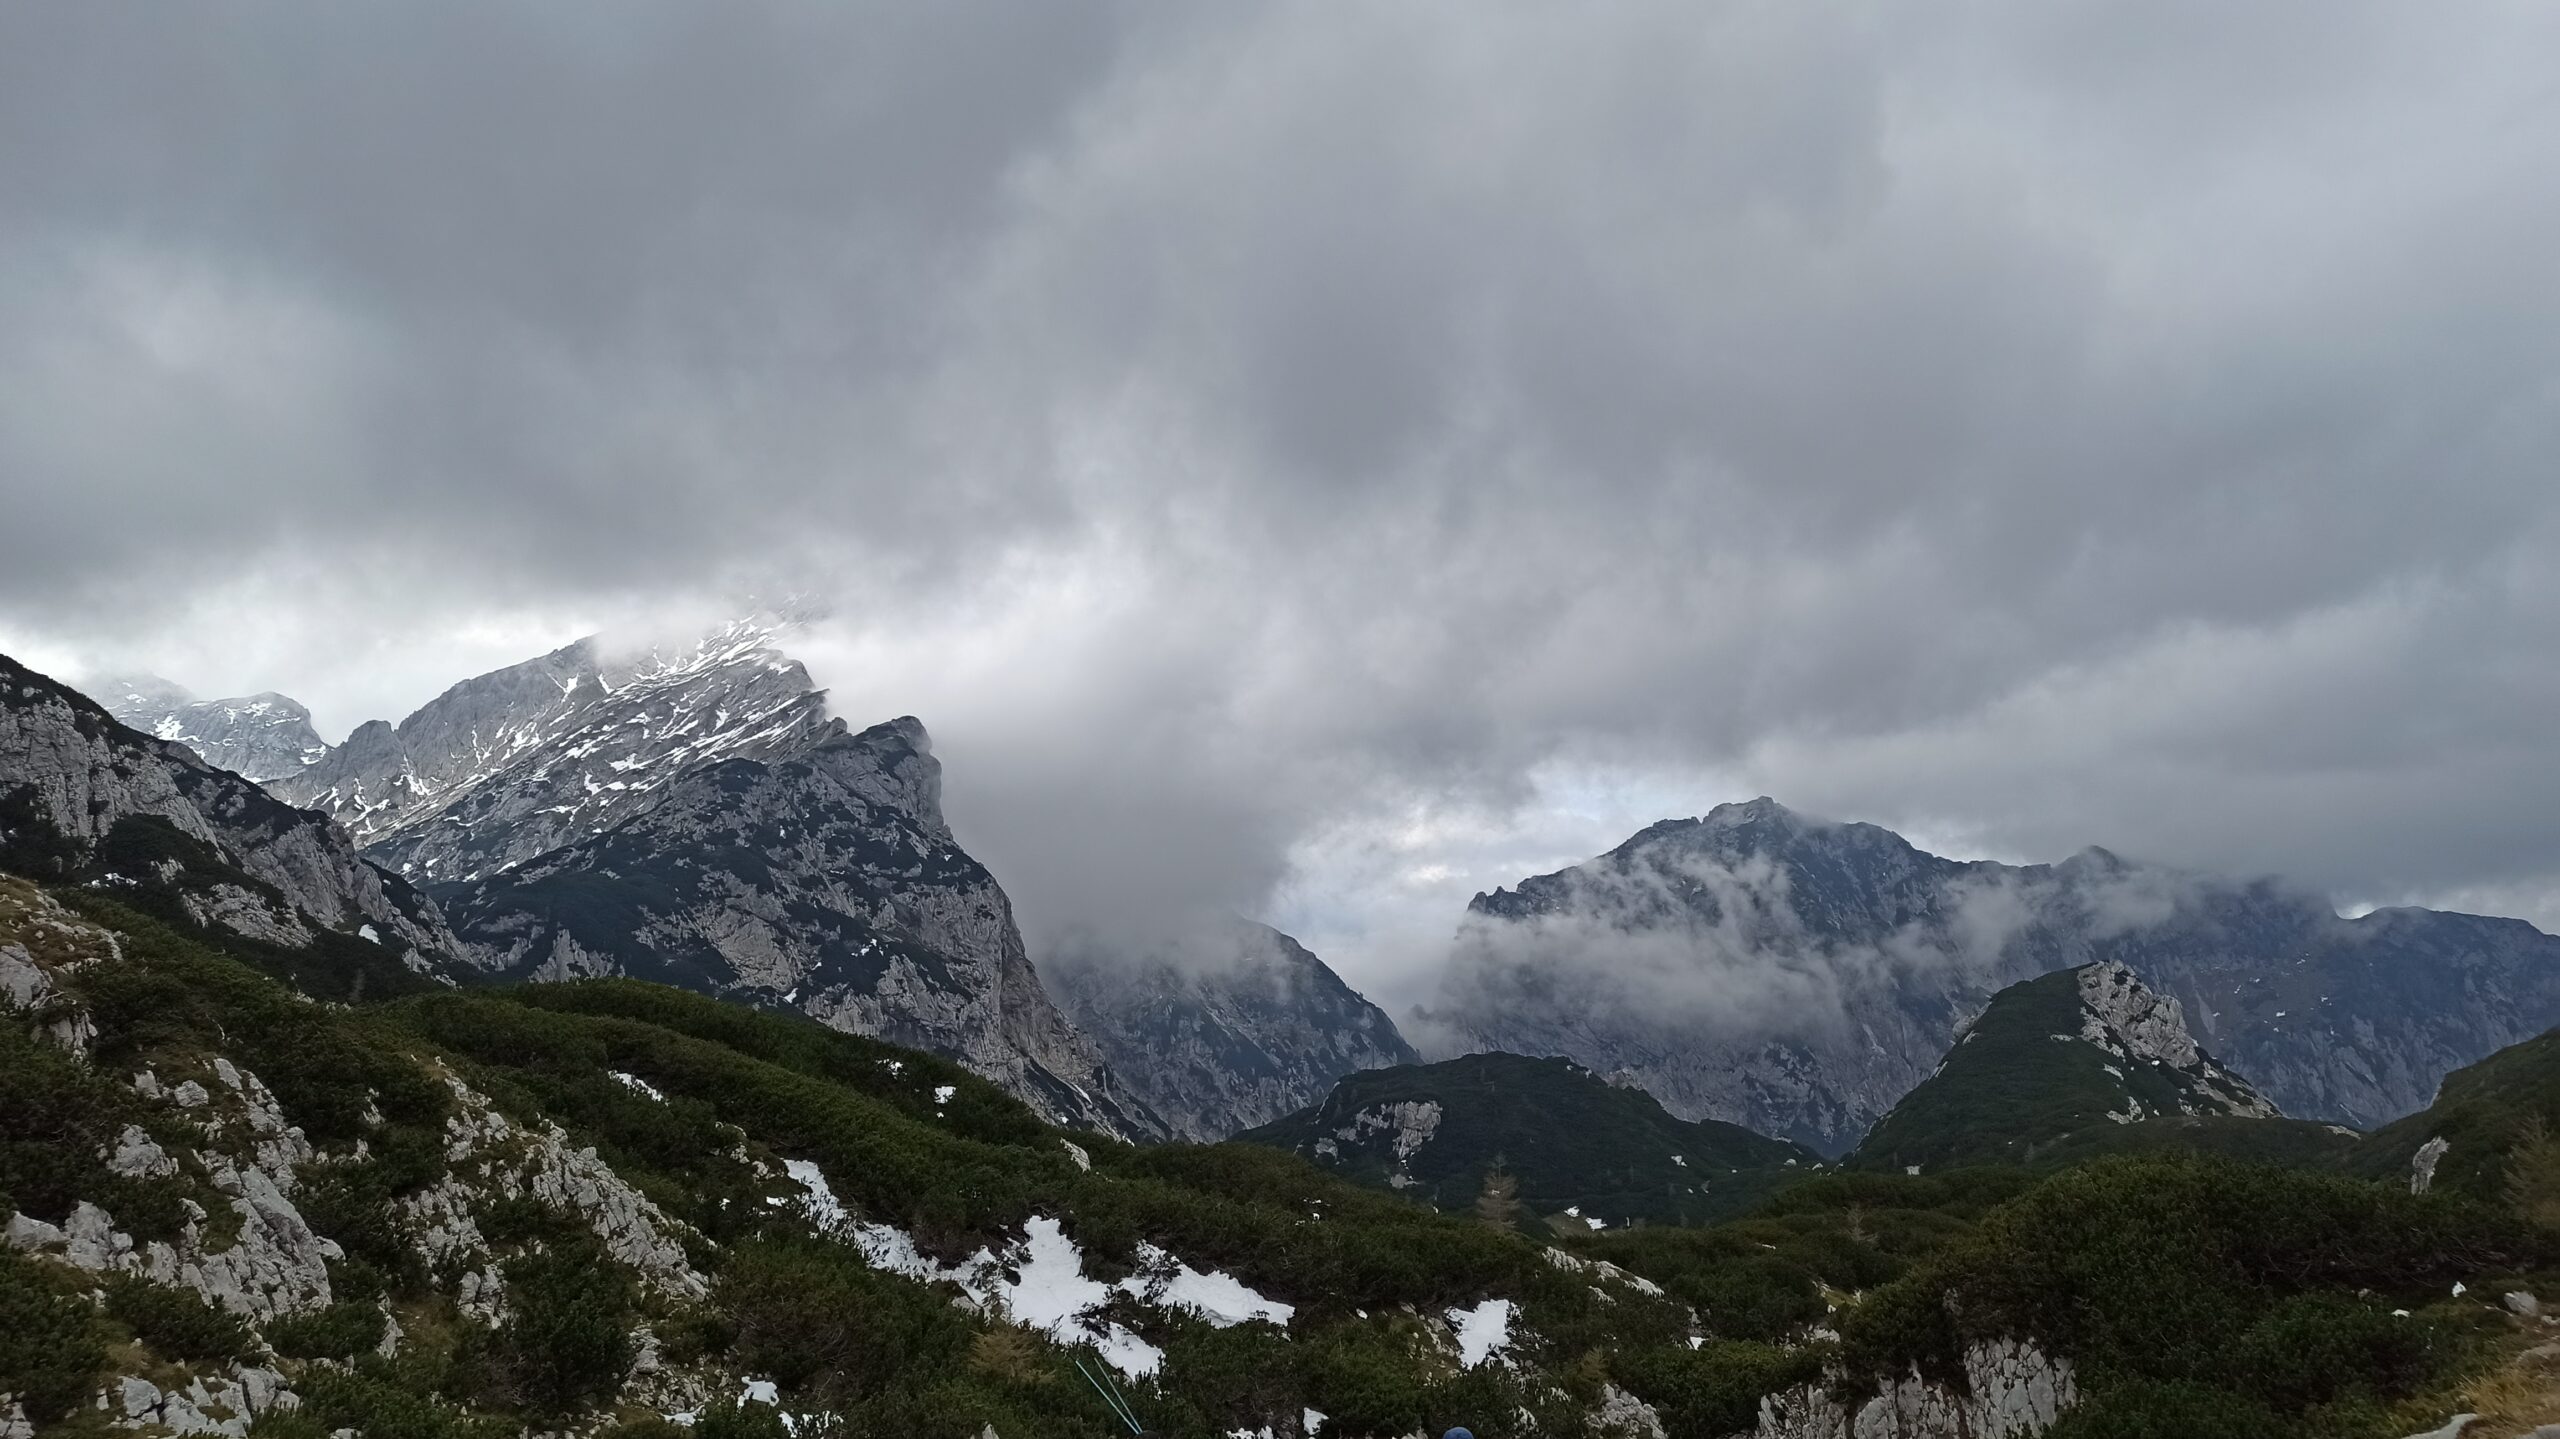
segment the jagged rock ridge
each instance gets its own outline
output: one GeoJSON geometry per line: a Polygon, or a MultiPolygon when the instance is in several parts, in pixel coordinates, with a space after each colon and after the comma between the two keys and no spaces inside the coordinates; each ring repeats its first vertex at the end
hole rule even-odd
{"type": "Polygon", "coordinates": [[[0,655],[0,866],[39,876],[169,892],[188,917],[287,948],[308,947],[316,929],[362,934],[418,966],[453,949],[453,940],[431,900],[359,857],[345,832],[321,816],[286,805],[238,775],[211,765],[186,746],[136,732],[77,692],[0,655]]]}
{"type": "Polygon", "coordinates": [[[212,700],[196,700],[181,687],[155,676],[128,676],[102,681],[88,687],[121,722],[161,739],[185,745],[210,764],[264,784],[294,774],[320,759],[327,751],[304,706],[289,697],[271,692],[212,700]]]}
{"type": "Polygon", "coordinates": [[[465,946],[450,976],[555,979],[625,973],[803,1013],[838,1028],[958,1057],[1059,1120],[1134,1139],[1166,1132],[1059,1014],[1026,957],[1003,890],[952,838],[939,810],[939,772],[920,724],[909,718],[850,735],[800,664],[776,647],[786,621],[748,618],[724,625],[699,642],[626,653],[595,637],[455,685],[395,726],[374,721],[278,790],[344,818],[376,861],[413,877],[460,916],[465,946]]]}
{"type": "Polygon", "coordinates": [[[273,786],[279,797],[320,810],[347,825],[373,859],[423,884],[467,882],[598,832],[653,803],[659,789],[693,766],[733,757],[756,758],[789,752],[811,740],[827,723],[825,701],[801,665],[772,646],[775,625],[738,620],[693,645],[618,654],[591,636],[546,655],[458,683],[397,724],[368,721],[318,762],[273,786]]]}
{"type": "Polygon", "coordinates": [[[1028,960],[1004,890],[952,837],[939,806],[939,767],[920,722],[905,717],[855,734],[830,720],[795,754],[700,764],[652,785],[654,803],[598,834],[479,881],[442,890],[473,965],[485,976],[557,980],[609,975],[638,976],[751,1003],[794,1008],[828,1025],[955,1057],[1060,1120],[1131,1138],[1163,1138],[1164,1128],[1116,1079],[1051,1002],[1028,960]]]}
{"type": "Polygon", "coordinates": [[[1677,1114],[1726,1118],[1840,1153],[1929,1072],[1964,1023],[2004,986],[2049,971],[2113,959],[2180,1004],[2197,1039],[2288,1114],[2368,1128],[2425,1105],[2444,1073],[2560,1021],[2560,942],[2519,921],[2406,909],[2342,919],[2323,898],[2272,880],[2236,881],[2135,864],[2096,848],[2049,866],[1959,862],[1924,853],[1880,826],[1808,820],[1765,798],[1651,826],[1598,860],[1475,897],[1457,940],[1436,1012],[1469,1046],[1568,1055],[1602,1072],[1632,1075],[1677,1114]]]}
{"type": "Polygon", "coordinates": [[[1230,919],[1209,923],[1133,958],[1088,943],[1069,943],[1047,957],[1043,965],[1068,1015],[1093,1041],[1107,1061],[1182,1138],[1212,1142],[1318,1102],[1344,1074],[1419,1061],[1392,1021],[1295,939],[1265,925],[1230,919]]]}

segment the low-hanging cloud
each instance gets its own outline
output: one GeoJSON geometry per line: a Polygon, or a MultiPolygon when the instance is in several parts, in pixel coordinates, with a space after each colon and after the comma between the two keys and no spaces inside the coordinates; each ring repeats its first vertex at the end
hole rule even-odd
{"type": "Polygon", "coordinates": [[[281,688],[336,730],[633,614],[749,591],[822,597],[808,663],[855,723],[913,711],[935,731],[955,821],[1047,932],[1273,904],[1334,938],[1355,978],[1388,982],[1471,894],[1614,841],[1557,775],[1635,777],[1623,824],[1758,790],[2035,859],[2095,842],[2191,866],[2285,871],[2356,898],[2482,895],[2550,920],[2560,909],[2560,669],[2543,661],[2559,620],[2560,294],[2544,281],[2560,210],[2560,106],[2544,72],[2560,19],[2534,6],[1983,4],[1926,21],[1894,5],[1270,6],[1249,10],[641,4],[380,11],[272,4],[203,15],[57,6],[0,16],[0,638],[62,665],[158,667],[201,693],[281,688]],[[1328,905],[1305,878],[1374,849],[1416,876],[1328,905]],[[1418,814],[1464,841],[1399,849],[1418,814]]]}

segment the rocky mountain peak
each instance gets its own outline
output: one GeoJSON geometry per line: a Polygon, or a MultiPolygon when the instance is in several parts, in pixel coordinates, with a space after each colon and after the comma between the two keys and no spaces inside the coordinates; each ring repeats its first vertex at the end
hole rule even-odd
{"type": "MultiPolygon", "coordinates": [[[[2055,864],[2017,866],[1932,856],[1878,825],[1809,821],[1771,801],[1757,800],[1651,826],[1597,859],[1476,896],[1460,925],[1433,1011],[1471,1046],[1572,1056],[1602,1073],[1631,1072],[1679,1116],[1724,1118],[1838,1153],[1929,1074],[1964,1021],[2007,984],[2107,960],[2177,1007],[2180,1030],[2293,1115],[2369,1127],[2425,1104],[2444,1073],[2560,1022],[2560,941],[2519,923],[2414,909],[2341,919],[2322,895],[2274,879],[2224,879],[2142,864],[2094,847],[2055,864]]],[[[2124,1025],[2167,1044],[2165,1019],[2126,1014],[2124,1025]]]]}
{"type": "Polygon", "coordinates": [[[319,816],[283,804],[240,775],[209,763],[191,747],[128,727],[86,696],[0,655],[0,866],[44,878],[95,884],[128,894],[188,923],[221,928],[288,950],[305,950],[334,936],[354,935],[415,967],[452,950],[453,939],[430,900],[358,857],[346,834],[319,816]]]}
{"type": "Polygon", "coordinates": [[[312,726],[308,709],[289,697],[272,692],[210,700],[195,700],[184,688],[157,676],[141,675],[98,681],[93,687],[118,721],[163,740],[184,744],[211,765],[263,782],[295,773],[320,758],[327,749],[312,726]]]}
{"type": "Polygon", "coordinates": [[[321,810],[347,825],[375,859],[423,883],[467,882],[601,830],[647,806],[672,777],[705,762],[795,751],[827,729],[826,703],[802,666],[775,647],[773,627],[741,620],[722,626],[692,644],[617,650],[594,637],[454,685],[395,726],[370,721],[317,763],[275,785],[282,798],[321,810]]]}
{"type": "Polygon", "coordinates": [[[846,786],[867,801],[907,814],[929,832],[948,838],[949,830],[941,809],[941,769],[924,725],[913,716],[902,716],[853,733],[839,720],[810,750],[813,761],[829,768],[846,786]]]}

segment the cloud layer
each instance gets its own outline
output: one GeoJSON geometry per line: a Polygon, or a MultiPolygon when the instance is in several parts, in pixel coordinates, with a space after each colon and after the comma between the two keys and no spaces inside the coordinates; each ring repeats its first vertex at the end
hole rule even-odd
{"type": "Polygon", "coordinates": [[[956,821],[1042,927],[1107,922],[1207,903],[1270,913],[1372,984],[1447,935],[1466,894],[1600,849],[1645,820],[1760,791],[1985,853],[2048,858],[2090,842],[2189,866],[2285,870],[2353,899],[2467,895],[2559,922],[2560,304],[2546,256],[2560,225],[2560,16],[2530,4],[1961,5],[1272,6],[1214,13],[1070,2],[1029,6],[444,5],[412,14],[283,4],[192,13],[51,6],[0,22],[0,636],[41,664],[156,666],[201,692],[280,687],[336,730],[578,633],[749,590],[821,595],[835,614],[809,658],[853,719],[914,711],[936,731],[956,821]]]}

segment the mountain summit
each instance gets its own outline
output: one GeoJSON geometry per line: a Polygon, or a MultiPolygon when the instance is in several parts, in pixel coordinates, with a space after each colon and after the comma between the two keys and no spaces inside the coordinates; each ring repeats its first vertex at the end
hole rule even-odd
{"type": "Polygon", "coordinates": [[[807,1016],[844,1031],[876,1036],[958,1059],[1060,1121],[1131,1138],[1161,1138],[1166,1131],[1058,1011],[1029,962],[1005,892],[954,839],[940,809],[940,770],[921,722],[905,716],[856,732],[832,717],[805,669],[775,646],[781,625],[738,620],[691,644],[622,653],[593,638],[455,685],[396,725],[375,721],[277,791],[341,819],[380,865],[411,877],[449,909],[461,942],[449,978],[564,979],[627,974],[807,1016]]]}
{"type": "Polygon", "coordinates": [[[94,683],[90,689],[119,721],[162,740],[184,744],[211,765],[262,783],[279,780],[311,765],[328,752],[303,705],[287,696],[271,692],[221,699],[195,700],[185,689],[161,678],[148,675],[120,677],[94,683]]]}
{"type": "Polygon", "coordinates": [[[1813,819],[1764,798],[1653,825],[1591,862],[1475,896],[1460,929],[1433,1013],[1469,1047],[1567,1055],[1601,1073],[1626,1073],[1682,1116],[1722,1118],[1840,1154],[1928,1074],[1965,1023],[2005,986],[2056,970],[2113,960],[2180,1005],[2197,1039],[2290,1115],[2369,1128],[2426,1105],[2444,1074],[2560,1022],[2560,941],[2519,921],[2402,908],[2345,920],[2321,896],[2272,880],[2236,880],[2154,867],[2091,848],[2057,864],[2018,866],[1935,857],[1881,826],[1813,819]]]}
{"type": "Polygon", "coordinates": [[[824,698],[801,665],[773,646],[777,626],[737,620],[693,644],[619,653],[592,636],[548,654],[456,684],[397,724],[369,721],[314,764],[271,786],[286,801],[320,810],[346,825],[373,858],[421,883],[467,882],[602,830],[654,803],[660,788],[693,766],[721,759],[778,755],[814,738],[827,722],[824,698]]]}

